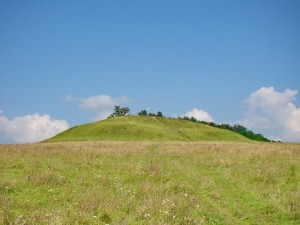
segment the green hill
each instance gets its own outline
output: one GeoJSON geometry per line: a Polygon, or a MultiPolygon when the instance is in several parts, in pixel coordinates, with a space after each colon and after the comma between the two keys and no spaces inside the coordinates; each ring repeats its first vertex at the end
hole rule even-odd
{"type": "Polygon", "coordinates": [[[42,141],[45,142],[76,141],[89,141],[100,140],[123,141],[234,141],[241,142],[250,141],[249,139],[237,133],[223,129],[212,127],[207,125],[184,120],[160,117],[142,116],[124,116],[120,117],[116,117],[84,125],[76,126],[49,139],[42,141]]]}

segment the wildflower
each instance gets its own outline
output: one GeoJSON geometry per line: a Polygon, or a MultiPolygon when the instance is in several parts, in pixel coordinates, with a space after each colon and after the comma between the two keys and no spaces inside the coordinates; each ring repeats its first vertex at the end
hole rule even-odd
{"type": "Polygon", "coordinates": [[[165,198],[162,200],[162,205],[167,204],[169,201],[169,199],[165,198]]]}

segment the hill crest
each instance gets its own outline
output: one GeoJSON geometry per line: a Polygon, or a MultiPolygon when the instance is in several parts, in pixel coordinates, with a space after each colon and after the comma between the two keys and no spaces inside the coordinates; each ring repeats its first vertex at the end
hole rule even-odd
{"type": "Polygon", "coordinates": [[[252,141],[247,138],[237,133],[228,130],[212,127],[208,125],[185,120],[170,118],[150,116],[121,116],[106,119],[101,121],[81,125],[73,127],[49,139],[42,141],[46,142],[81,141],[111,140],[112,141],[226,141],[247,142],[252,141]]]}

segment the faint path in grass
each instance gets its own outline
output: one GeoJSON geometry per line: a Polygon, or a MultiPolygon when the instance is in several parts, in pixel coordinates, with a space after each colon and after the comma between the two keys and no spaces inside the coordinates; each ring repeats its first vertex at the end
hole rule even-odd
{"type": "MultiPolygon", "coordinates": [[[[173,159],[172,162],[173,170],[178,172],[175,174],[181,174],[180,180],[184,180],[188,186],[197,187],[197,189],[192,189],[192,194],[194,194],[211,213],[207,216],[213,219],[214,224],[278,224],[279,220],[281,224],[295,224],[293,223],[284,223],[288,220],[297,220],[297,215],[292,215],[273,202],[265,199],[257,190],[253,191],[252,187],[243,186],[244,179],[242,175],[238,176],[236,175],[240,173],[235,171],[235,164],[223,166],[221,161],[219,166],[213,159],[217,157],[217,155],[211,155],[212,158],[206,156],[204,160],[198,157],[190,158],[188,165],[181,159],[173,159]],[[232,172],[231,176],[223,173],[227,168],[232,172]],[[185,171],[184,173],[179,171],[185,171]]],[[[250,174],[245,174],[246,179],[250,174]]],[[[226,157],[232,157],[229,153],[226,157]]]]}
{"type": "Polygon", "coordinates": [[[157,119],[156,117],[152,117],[154,120],[155,121],[162,126],[167,128],[169,129],[181,137],[190,141],[192,141],[192,139],[188,136],[181,132],[176,129],[166,125],[167,124],[164,124],[157,119]]]}

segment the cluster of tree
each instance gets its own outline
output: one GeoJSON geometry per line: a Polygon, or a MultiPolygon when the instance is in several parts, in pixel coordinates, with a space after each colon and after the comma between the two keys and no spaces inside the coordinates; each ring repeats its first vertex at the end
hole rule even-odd
{"type": "MultiPolygon", "coordinates": [[[[123,107],[116,105],[114,109],[114,111],[108,118],[116,117],[121,116],[129,115],[130,114],[130,110],[129,107],[123,107]]],[[[137,113],[137,115],[146,116],[151,116],[164,117],[161,111],[157,112],[157,114],[149,112],[149,113],[145,110],[141,110],[141,112],[137,113]]]]}
{"type": "Polygon", "coordinates": [[[164,117],[162,113],[163,112],[158,111],[157,114],[153,113],[149,113],[145,110],[141,110],[141,112],[137,113],[138,115],[143,116],[151,116],[164,117]]]}
{"type": "Polygon", "coordinates": [[[117,106],[113,106],[115,107],[114,110],[114,111],[108,118],[116,117],[120,116],[124,116],[130,113],[130,111],[129,107],[125,107],[117,106]]]}
{"type": "Polygon", "coordinates": [[[179,119],[182,119],[200,123],[212,126],[213,127],[229,130],[240,134],[250,139],[258,141],[270,142],[270,140],[265,137],[261,134],[254,133],[253,131],[249,130],[245,127],[241,125],[236,124],[232,126],[233,125],[225,124],[217,124],[212,122],[200,121],[193,117],[186,117],[180,118],[179,116],[179,119]]]}

